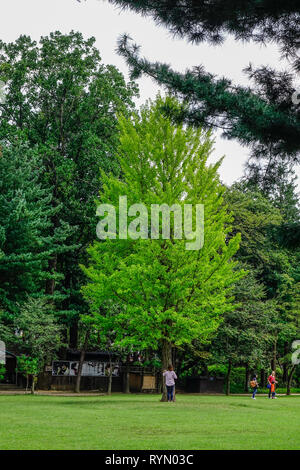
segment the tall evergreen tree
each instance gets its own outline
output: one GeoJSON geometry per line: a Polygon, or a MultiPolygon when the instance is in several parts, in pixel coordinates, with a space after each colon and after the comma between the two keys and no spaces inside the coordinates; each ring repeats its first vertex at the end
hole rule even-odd
{"type": "Polygon", "coordinates": [[[113,66],[102,64],[99,52],[94,46],[95,38],[84,40],[80,33],[72,32],[66,35],[56,32],[47,37],[42,37],[38,44],[26,36],[22,36],[13,43],[0,43],[0,77],[6,84],[7,93],[6,100],[1,106],[0,136],[7,141],[13,140],[15,133],[28,141],[30,147],[36,148],[41,157],[43,181],[52,193],[51,201],[53,208],[52,225],[49,229],[49,236],[63,233],[68,226],[73,233],[65,247],[63,243],[48,257],[48,267],[49,277],[46,283],[46,293],[51,296],[56,292],[61,292],[65,299],[57,305],[62,314],[61,319],[69,326],[71,347],[76,347],[77,339],[77,324],[79,315],[88,309],[80,293],[83,277],[77,263],[84,261],[86,246],[94,239],[96,222],[94,211],[94,203],[99,187],[100,170],[118,172],[115,154],[118,139],[117,124],[117,112],[128,114],[134,105],[132,99],[138,91],[134,83],[126,83],[121,73],[113,66]]]}
{"type": "MultiPolygon", "coordinates": [[[[45,297],[45,290],[44,285],[49,276],[47,265],[50,257],[59,250],[63,250],[67,239],[72,234],[66,225],[61,231],[53,229],[52,219],[57,209],[52,207],[52,195],[48,188],[42,186],[42,164],[40,156],[36,150],[30,149],[29,145],[16,138],[14,143],[1,145],[0,166],[0,309],[11,319],[18,310],[21,303],[30,295],[38,297],[45,297]]],[[[51,301],[55,300],[53,296],[49,296],[51,301]]]]}

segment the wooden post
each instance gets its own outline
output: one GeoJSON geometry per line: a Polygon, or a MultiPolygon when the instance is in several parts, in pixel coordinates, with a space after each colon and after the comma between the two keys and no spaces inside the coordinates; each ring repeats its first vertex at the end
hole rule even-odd
{"type": "Polygon", "coordinates": [[[75,392],[75,393],[79,393],[80,391],[80,387],[82,372],[83,365],[85,357],[85,355],[87,347],[90,334],[90,330],[89,328],[86,332],[84,343],[81,351],[80,358],[77,375],[76,379],[75,392]]]}
{"type": "Polygon", "coordinates": [[[230,380],[231,376],[232,364],[231,360],[229,360],[228,365],[228,369],[226,379],[226,394],[227,396],[230,395],[230,380]]]}
{"type": "MultiPolygon", "coordinates": [[[[171,364],[172,356],[172,348],[170,343],[166,341],[163,341],[162,350],[162,372],[168,369],[169,364],[171,364]]],[[[167,401],[167,391],[166,386],[165,377],[163,377],[163,391],[162,396],[160,401],[165,402],[167,401]]]]}

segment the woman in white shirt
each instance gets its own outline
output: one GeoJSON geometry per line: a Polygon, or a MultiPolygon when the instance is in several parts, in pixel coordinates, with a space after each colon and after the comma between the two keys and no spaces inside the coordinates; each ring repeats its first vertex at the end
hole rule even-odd
{"type": "Polygon", "coordinates": [[[168,370],[163,372],[163,376],[165,377],[167,392],[167,401],[169,402],[174,401],[175,379],[176,381],[177,377],[177,376],[173,369],[173,367],[174,366],[170,365],[168,366],[168,370]]]}

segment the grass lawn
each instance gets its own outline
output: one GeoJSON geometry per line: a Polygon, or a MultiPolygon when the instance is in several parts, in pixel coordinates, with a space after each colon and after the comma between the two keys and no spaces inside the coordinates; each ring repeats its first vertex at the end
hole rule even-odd
{"type": "Polygon", "coordinates": [[[276,400],[270,400],[265,397],[258,397],[255,401],[246,396],[241,397],[178,395],[176,403],[160,403],[158,395],[130,395],[114,394],[110,396],[73,397],[51,396],[0,396],[0,450],[12,449],[16,450],[33,449],[55,450],[70,449],[138,450],[143,449],[167,450],[200,449],[300,449],[300,397],[280,397],[276,400]]]}

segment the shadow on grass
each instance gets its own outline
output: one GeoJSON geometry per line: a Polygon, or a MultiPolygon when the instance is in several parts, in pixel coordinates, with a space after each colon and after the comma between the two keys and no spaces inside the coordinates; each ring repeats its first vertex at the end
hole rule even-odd
{"type": "Polygon", "coordinates": [[[160,402],[160,397],[157,397],[157,400],[138,399],[136,400],[129,400],[125,400],[121,397],[117,398],[112,398],[109,396],[99,396],[99,398],[93,397],[94,398],[76,396],[72,397],[57,396],[41,395],[27,395],[34,400],[37,399],[36,403],[40,404],[46,397],[45,404],[53,406],[70,406],[89,407],[92,405],[105,406],[120,405],[128,407],[134,407],[138,405],[144,406],[145,404],[149,405],[147,407],[155,405],[166,406],[170,406],[170,403],[164,403],[160,402]]]}

